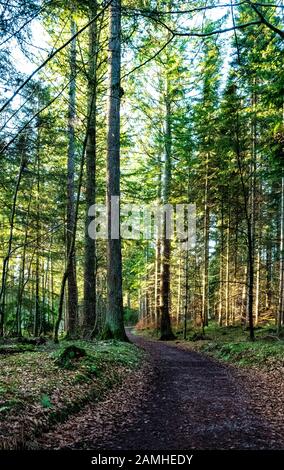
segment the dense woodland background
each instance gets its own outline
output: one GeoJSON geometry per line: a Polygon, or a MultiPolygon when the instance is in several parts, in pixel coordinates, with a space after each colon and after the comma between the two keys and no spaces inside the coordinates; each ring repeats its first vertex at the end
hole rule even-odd
{"type": "Polygon", "coordinates": [[[1,336],[47,335],[90,338],[94,336],[125,338],[123,322],[160,330],[162,338],[169,339],[176,330],[186,333],[191,324],[204,329],[211,318],[223,326],[240,325],[249,329],[252,340],[255,326],[268,321],[276,322],[279,332],[284,322],[284,131],[283,0],[241,1],[121,1],[64,1],[0,0],[0,166],[0,215],[1,233],[0,332],[1,336]],[[121,203],[197,203],[197,240],[195,250],[181,251],[177,243],[166,240],[93,240],[88,236],[89,207],[96,202],[103,204],[121,191],[121,203]]]}

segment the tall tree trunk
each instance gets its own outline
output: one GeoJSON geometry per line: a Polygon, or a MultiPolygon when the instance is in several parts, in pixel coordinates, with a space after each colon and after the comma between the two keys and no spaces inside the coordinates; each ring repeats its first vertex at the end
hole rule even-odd
{"type": "Polygon", "coordinates": [[[28,235],[29,231],[30,209],[31,204],[32,196],[30,196],[29,201],[26,221],[25,222],[25,234],[24,239],[23,252],[21,262],[19,281],[17,296],[16,320],[16,335],[21,338],[22,335],[22,303],[25,286],[26,285],[25,278],[26,257],[27,247],[28,235]]]}
{"type": "Polygon", "coordinates": [[[256,161],[257,157],[256,146],[256,113],[255,109],[256,103],[256,98],[255,93],[253,93],[252,100],[253,113],[251,134],[252,132],[252,164],[250,170],[252,175],[252,179],[249,205],[250,207],[247,211],[248,242],[248,308],[247,312],[250,335],[250,339],[254,341],[254,322],[253,318],[254,298],[254,293],[255,275],[254,271],[255,241],[255,228],[256,194],[256,172],[257,168],[256,161]]]}
{"type": "Polygon", "coordinates": [[[254,255],[253,240],[252,235],[249,235],[248,242],[248,279],[249,283],[248,288],[248,318],[250,334],[250,339],[254,341],[254,333],[253,314],[254,292],[254,255]]]}
{"type": "Polygon", "coordinates": [[[185,292],[184,311],[183,334],[184,339],[187,340],[187,325],[188,321],[189,301],[189,293],[190,295],[189,288],[189,250],[188,248],[186,252],[185,269],[185,292]]]}
{"type": "MultiPolygon", "coordinates": [[[[67,246],[67,253],[69,253],[71,247],[75,221],[75,206],[74,183],[75,161],[75,130],[76,108],[76,38],[71,41],[69,60],[70,72],[69,99],[68,118],[68,149],[67,172],[67,232],[66,236],[67,246]]],[[[74,247],[68,267],[67,277],[68,275],[67,318],[67,337],[71,339],[76,337],[78,333],[78,294],[76,274],[76,255],[74,247]]],[[[71,18],[71,37],[75,34],[77,30],[76,24],[73,18],[71,18]]]]}
{"type": "Polygon", "coordinates": [[[21,140],[21,161],[19,171],[17,178],[13,199],[11,214],[10,225],[10,230],[9,235],[7,252],[4,258],[3,262],[1,283],[0,292],[0,336],[3,336],[4,332],[5,316],[6,292],[9,266],[10,259],[12,252],[12,246],[14,233],[14,229],[16,210],[17,199],[21,181],[27,163],[26,150],[26,138],[24,135],[21,140]]]}
{"type": "Polygon", "coordinates": [[[155,258],[155,321],[156,329],[160,331],[160,289],[161,281],[160,277],[161,261],[161,248],[160,239],[157,239],[156,243],[155,258]]]}
{"type": "Polygon", "coordinates": [[[266,241],[266,298],[265,307],[268,311],[269,310],[271,309],[272,301],[272,244],[271,240],[268,234],[268,237],[266,241]]]}
{"type": "Polygon", "coordinates": [[[34,328],[33,333],[36,338],[39,335],[40,325],[41,310],[40,307],[40,276],[39,255],[39,251],[37,246],[36,258],[35,277],[35,307],[34,324],[34,328]]]}
{"type": "MultiPolygon", "coordinates": [[[[171,249],[171,241],[167,236],[167,217],[165,212],[163,215],[161,247],[161,309],[160,307],[161,315],[161,320],[160,327],[161,329],[160,340],[170,340],[175,338],[171,328],[170,307],[170,271],[171,249]]],[[[171,164],[172,143],[171,120],[171,109],[169,91],[169,82],[167,77],[166,106],[166,122],[165,145],[165,159],[162,197],[164,205],[168,204],[171,190],[171,164]]]]}
{"type": "Polygon", "coordinates": [[[25,274],[26,256],[26,252],[27,228],[26,230],[24,248],[21,263],[19,282],[18,290],[17,295],[16,321],[16,336],[21,337],[22,337],[22,302],[24,289],[25,279],[24,272],[25,274]]]}
{"type": "Polygon", "coordinates": [[[247,295],[248,287],[248,273],[247,275],[248,269],[248,264],[247,261],[244,267],[243,282],[242,292],[241,311],[241,319],[242,325],[244,325],[246,320],[247,304],[248,293],[247,295]]]}
{"type": "Polygon", "coordinates": [[[146,325],[150,325],[149,324],[151,320],[151,312],[150,295],[149,291],[150,287],[150,279],[148,261],[149,263],[149,245],[147,241],[146,243],[145,264],[146,269],[145,278],[145,313],[146,325]]]}
{"type": "MultiPolygon", "coordinates": [[[[253,342],[254,338],[253,306],[254,298],[254,217],[253,210],[250,210],[254,205],[254,202],[251,204],[249,209],[249,191],[245,182],[243,170],[242,157],[242,153],[240,141],[240,131],[239,116],[237,113],[236,126],[236,154],[239,173],[241,183],[244,206],[244,211],[246,223],[248,248],[247,255],[247,287],[248,285],[247,294],[247,318],[249,326],[250,338],[253,342]]],[[[254,200],[254,195],[251,194],[251,201],[255,201],[254,200]]]]}
{"type": "Polygon", "coordinates": [[[121,340],[128,340],[124,328],[123,313],[122,276],[122,262],[120,229],[117,227],[116,233],[112,233],[112,219],[120,222],[120,206],[119,199],[114,200],[113,197],[120,197],[120,111],[121,89],[120,85],[121,65],[121,5],[120,0],[113,0],[110,6],[109,41],[109,60],[108,119],[107,156],[107,211],[108,229],[107,252],[107,284],[108,288],[107,297],[108,303],[104,328],[102,336],[105,338],[113,338],[121,340]]]}
{"type": "Polygon", "coordinates": [[[256,269],[256,284],[255,303],[255,325],[258,325],[259,319],[260,296],[260,259],[261,255],[260,251],[260,247],[259,246],[257,250],[256,269]]]}
{"type": "Polygon", "coordinates": [[[226,326],[229,326],[229,321],[230,317],[229,306],[230,305],[229,300],[230,300],[229,295],[230,290],[229,288],[230,282],[229,284],[230,278],[230,209],[229,211],[228,223],[227,230],[226,251],[226,276],[225,297],[225,322],[226,326]]]}
{"type": "MultiPolygon", "coordinates": [[[[160,330],[160,319],[161,297],[161,245],[160,234],[157,234],[155,256],[155,284],[154,297],[155,295],[154,304],[155,326],[158,334],[160,330]]],[[[157,197],[159,204],[161,203],[162,189],[162,179],[161,156],[162,152],[158,152],[158,166],[159,170],[158,181],[158,186],[157,197]]]]}
{"type": "MultiPolygon", "coordinates": [[[[86,150],[86,210],[85,233],[85,249],[84,272],[84,300],[83,323],[83,336],[90,339],[95,332],[96,318],[96,242],[88,235],[88,228],[90,221],[88,213],[89,208],[96,203],[96,121],[97,83],[97,78],[96,74],[97,62],[97,53],[98,49],[97,44],[98,40],[97,27],[96,21],[91,24],[89,31],[89,47],[88,96],[89,122],[86,150]]],[[[90,18],[94,18],[97,13],[97,4],[96,0],[90,0],[90,18]]]]}
{"type": "MultiPolygon", "coordinates": [[[[38,119],[37,148],[36,163],[36,228],[36,251],[35,274],[35,309],[33,331],[34,336],[39,336],[41,310],[40,307],[40,228],[41,230],[40,223],[40,159],[41,139],[40,130],[41,132],[40,121],[40,116],[38,119]]],[[[39,101],[38,106],[39,108],[39,101]]]]}
{"type": "Polygon", "coordinates": [[[51,257],[51,277],[50,281],[51,299],[51,306],[52,322],[52,326],[54,330],[55,322],[55,309],[54,294],[55,296],[54,287],[54,273],[53,264],[52,254],[51,257]]]}
{"type": "Polygon", "coordinates": [[[208,163],[209,155],[207,156],[206,165],[205,185],[204,192],[204,267],[203,271],[202,294],[202,321],[203,327],[208,325],[209,301],[209,282],[208,278],[209,264],[209,221],[210,213],[209,215],[208,196],[208,163]]]}
{"type": "Polygon", "coordinates": [[[236,317],[238,301],[239,293],[239,287],[237,286],[238,270],[238,250],[239,236],[238,232],[239,228],[239,221],[238,214],[236,218],[235,233],[234,254],[234,268],[233,285],[234,291],[233,289],[233,294],[231,312],[231,316],[232,324],[234,327],[236,317]]]}
{"type": "Polygon", "coordinates": [[[280,223],[280,261],[279,284],[279,305],[277,319],[277,328],[279,333],[283,324],[284,316],[284,175],[282,169],[281,192],[281,200],[280,223]]]}
{"type": "Polygon", "coordinates": [[[223,199],[222,197],[221,208],[221,217],[220,238],[220,246],[219,267],[219,301],[218,318],[218,322],[219,326],[222,326],[223,320],[223,267],[224,245],[224,206],[223,199]]]}
{"type": "Polygon", "coordinates": [[[183,278],[182,274],[183,268],[183,261],[184,261],[183,257],[183,253],[181,249],[179,250],[178,261],[178,285],[177,300],[176,321],[177,327],[180,324],[182,316],[182,308],[183,304],[182,300],[183,292],[182,278],[183,278]]]}

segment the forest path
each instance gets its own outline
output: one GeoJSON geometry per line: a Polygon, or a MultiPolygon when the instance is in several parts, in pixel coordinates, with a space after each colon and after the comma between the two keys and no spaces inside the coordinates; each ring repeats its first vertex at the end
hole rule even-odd
{"type": "Polygon", "coordinates": [[[234,368],[227,366],[196,352],[181,349],[174,345],[144,338],[129,333],[130,339],[148,352],[155,372],[151,377],[146,390],[140,390],[138,394],[134,391],[140,383],[127,384],[118,391],[111,392],[110,396],[102,403],[88,407],[80,413],[41,438],[38,443],[42,448],[54,448],[130,450],[243,449],[275,449],[284,447],[283,435],[261,414],[254,410],[253,402],[246,392],[241,379],[234,372],[234,368]]]}

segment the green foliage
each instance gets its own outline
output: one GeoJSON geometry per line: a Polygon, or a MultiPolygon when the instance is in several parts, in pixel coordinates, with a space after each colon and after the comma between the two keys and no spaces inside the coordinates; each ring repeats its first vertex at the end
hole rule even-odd
{"type": "Polygon", "coordinates": [[[48,409],[53,407],[51,406],[53,406],[49,396],[47,395],[43,395],[41,398],[41,404],[43,408],[47,408],[48,409]]]}
{"type": "Polygon", "coordinates": [[[206,335],[205,335],[201,332],[194,332],[193,334],[189,336],[188,340],[191,341],[195,342],[196,341],[201,341],[210,340],[210,337],[206,335]]]}
{"type": "Polygon", "coordinates": [[[10,410],[10,407],[8,406],[4,406],[6,405],[0,407],[0,413],[5,413],[5,412],[10,410]]]}
{"type": "Polygon", "coordinates": [[[79,384],[86,383],[90,383],[91,381],[89,377],[88,376],[88,375],[82,373],[78,373],[75,377],[74,379],[74,383],[79,384]]]}
{"type": "Polygon", "coordinates": [[[206,333],[205,338],[201,336],[199,331],[190,330],[188,337],[189,344],[193,349],[204,352],[221,360],[245,366],[255,365],[268,368],[273,368],[282,367],[284,363],[284,342],[276,333],[276,328],[270,324],[264,325],[256,329],[256,340],[252,343],[248,338],[248,332],[239,326],[219,327],[217,323],[211,321],[206,329],[206,333]]]}
{"type": "Polygon", "coordinates": [[[31,344],[21,344],[14,342],[10,342],[12,343],[0,345],[0,355],[3,354],[9,354],[25,352],[30,352],[35,351],[36,347],[35,345],[31,344]]]}
{"type": "Polygon", "coordinates": [[[138,310],[126,307],[125,309],[124,307],[124,320],[126,325],[134,325],[138,322],[139,314],[138,310]]]}
{"type": "Polygon", "coordinates": [[[78,340],[80,341],[73,342],[63,341],[57,350],[50,353],[56,365],[64,369],[75,370],[82,370],[84,374],[89,377],[100,377],[104,370],[106,364],[114,365],[117,364],[131,368],[136,368],[140,363],[143,354],[135,345],[115,340],[103,341],[89,341],[78,340]]]}
{"type": "Polygon", "coordinates": [[[8,412],[12,410],[14,412],[20,412],[24,407],[24,402],[22,399],[15,397],[5,400],[1,400],[0,413],[4,415],[8,414],[8,412]]]}
{"type": "Polygon", "coordinates": [[[85,349],[79,347],[73,344],[72,344],[63,348],[56,352],[55,357],[55,363],[61,367],[63,368],[70,369],[75,367],[75,362],[82,358],[86,356],[86,352],[85,349]]]}
{"type": "Polygon", "coordinates": [[[203,348],[202,349],[203,351],[213,355],[219,359],[245,366],[258,365],[271,368],[283,367],[284,363],[284,342],[278,341],[274,343],[268,343],[262,339],[253,343],[249,342],[219,344],[217,343],[210,343],[203,348]]]}
{"type": "Polygon", "coordinates": [[[93,363],[92,358],[89,358],[89,361],[87,363],[87,369],[89,374],[95,377],[98,377],[100,375],[100,371],[101,372],[96,363],[93,363]]]}

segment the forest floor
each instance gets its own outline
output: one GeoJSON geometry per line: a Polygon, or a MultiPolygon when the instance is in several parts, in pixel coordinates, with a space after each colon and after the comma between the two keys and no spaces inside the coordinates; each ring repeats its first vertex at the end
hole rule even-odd
{"type": "Polygon", "coordinates": [[[119,386],[125,378],[140,375],[143,352],[132,344],[113,341],[104,342],[100,341],[62,341],[59,345],[49,342],[40,346],[19,343],[14,340],[7,340],[0,345],[0,449],[17,449],[26,447],[28,441],[31,448],[34,437],[51,428],[52,424],[64,421],[68,417],[83,407],[89,402],[95,403],[103,399],[111,389],[119,386]]]}
{"type": "Polygon", "coordinates": [[[138,371],[134,371],[119,387],[114,389],[99,403],[89,404],[62,424],[56,426],[33,442],[35,448],[48,449],[145,450],[226,449],[284,449],[284,426],[283,417],[284,387],[283,368],[270,370],[257,367],[246,367],[223,363],[207,355],[187,348],[184,344],[166,343],[136,335],[130,334],[131,340],[147,352],[150,362],[138,371]]]}

